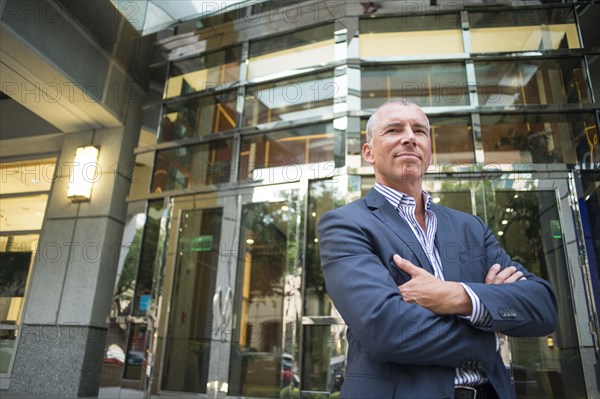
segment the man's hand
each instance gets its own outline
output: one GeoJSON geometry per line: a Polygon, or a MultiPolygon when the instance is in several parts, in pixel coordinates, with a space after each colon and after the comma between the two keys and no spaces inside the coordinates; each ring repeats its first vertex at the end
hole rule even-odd
{"type": "Polygon", "coordinates": [[[405,302],[417,304],[426,308],[439,315],[448,314],[471,315],[472,311],[472,303],[464,288],[459,283],[443,281],[437,278],[422,268],[416,266],[407,260],[402,258],[398,255],[394,255],[393,259],[397,267],[411,276],[411,280],[398,287],[405,302]]]}
{"type": "Polygon", "coordinates": [[[504,284],[511,283],[515,282],[519,280],[526,280],[521,271],[518,271],[516,267],[510,266],[501,271],[500,272],[501,266],[498,264],[494,264],[489,269],[485,279],[485,284],[504,284]]]}

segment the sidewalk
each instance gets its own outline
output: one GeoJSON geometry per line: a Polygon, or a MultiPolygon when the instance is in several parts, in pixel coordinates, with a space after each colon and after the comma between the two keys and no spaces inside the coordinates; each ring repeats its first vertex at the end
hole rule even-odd
{"type": "MultiPolygon", "coordinates": [[[[8,390],[0,390],[0,399],[60,399],[68,399],[70,398],[60,397],[53,397],[45,395],[43,396],[35,396],[27,394],[21,394],[11,393],[10,394],[8,390]]],[[[97,397],[86,397],[84,398],[77,398],[80,399],[97,399],[97,397]]]]}
{"type": "MultiPolygon", "coordinates": [[[[99,395],[100,396],[71,398],[73,399],[143,399],[143,394],[138,391],[128,390],[124,389],[112,391],[101,389],[99,395]]],[[[11,393],[7,390],[0,390],[0,399],[72,399],[67,397],[58,396],[36,395],[11,393]]],[[[168,395],[162,394],[164,395],[151,395],[151,399],[171,399],[168,395]]],[[[179,399],[182,397],[178,396],[176,397],[179,399]]]]}

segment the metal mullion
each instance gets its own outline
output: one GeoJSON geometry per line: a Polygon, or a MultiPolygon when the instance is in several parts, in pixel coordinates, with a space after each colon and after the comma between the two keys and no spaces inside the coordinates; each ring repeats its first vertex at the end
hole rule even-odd
{"type": "Polygon", "coordinates": [[[32,230],[6,230],[0,231],[0,237],[29,235],[34,234],[40,235],[42,230],[40,229],[34,229],[32,230]]]}
{"type": "MultiPolygon", "coordinates": [[[[467,87],[469,98],[469,105],[475,109],[479,109],[479,101],[477,91],[477,83],[474,62],[472,58],[472,45],[468,11],[460,11],[461,29],[464,51],[467,56],[465,63],[465,70],[467,77],[467,87]]],[[[471,118],[471,134],[473,146],[475,164],[484,164],[485,158],[483,147],[480,114],[476,112],[472,112],[470,116],[471,118]]]]}
{"type": "Polygon", "coordinates": [[[475,112],[471,114],[472,130],[472,137],[474,146],[475,158],[475,164],[484,164],[485,160],[482,138],[481,122],[480,113],[475,112]]]}
{"type": "Polygon", "coordinates": [[[584,54],[582,58],[582,67],[585,74],[586,81],[589,95],[590,95],[590,99],[592,104],[596,104],[595,94],[592,86],[590,70],[588,60],[588,55],[584,54]]]}
{"type": "Polygon", "coordinates": [[[4,199],[8,199],[18,197],[28,197],[40,195],[48,195],[50,194],[50,190],[44,190],[42,191],[22,192],[10,193],[0,194],[0,200],[4,199]]]}
{"type": "MultiPolygon", "coordinates": [[[[246,79],[247,79],[249,54],[249,41],[247,40],[243,42],[240,63],[240,73],[239,78],[240,86],[238,87],[236,107],[237,119],[237,123],[236,132],[233,136],[233,140],[231,166],[229,184],[236,184],[239,171],[239,164],[241,148],[241,135],[239,132],[242,126],[244,116],[245,100],[245,96],[247,88],[246,79]]],[[[246,7],[246,15],[250,11],[246,7]]]]}
{"type": "MultiPolygon", "coordinates": [[[[173,204],[173,212],[177,212],[177,218],[172,218],[170,222],[177,221],[177,226],[171,223],[171,229],[175,229],[175,248],[171,249],[174,258],[173,263],[173,268],[171,271],[171,282],[169,290],[169,297],[165,299],[158,311],[159,317],[159,322],[163,307],[165,309],[163,318],[164,322],[164,337],[160,346],[160,348],[156,345],[156,351],[152,353],[153,358],[156,359],[158,353],[160,353],[160,366],[158,370],[157,381],[157,388],[158,392],[162,392],[163,375],[165,363],[165,355],[168,343],[168,337],[170,330],[169,321],[171,313],[171,306],[174,293],[175,281],[175,274],[179,257],[178,246],[181,231],[180,228],[184,208],[180,208],[176,210],[177,205],[173,204]]],[[[160,334],[161,330],[160,322],[155,331],[160,334]]],[[[156,364],[153,364],[152,370],[155,374],[156,364]]],[[[165,256],[169,256],[169,251],[165,250],[165,256]]],[[[164,280],[166,271],[163,271],[163,282],[164,280]]],[[[150,387],[152,387],[152,383],[151,381],[150,387]]],[[[169,199],[171,197],[164,197],[169,199]]],[[[165,291],[163,286],[163,292],[165,291]]]]}

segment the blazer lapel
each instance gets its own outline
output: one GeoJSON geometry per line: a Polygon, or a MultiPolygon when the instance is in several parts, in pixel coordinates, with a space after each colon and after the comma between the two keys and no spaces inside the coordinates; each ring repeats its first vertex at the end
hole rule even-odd
{"type": "Polygon", "coordinates": [[[440,256],[445,280],[450,281],[461,281],[461,252],[463,247],[463,243],[457,240],[461,240],[462,235],[456,230],[455,225],[441,207],[433,205],[431,209],[435,214],[437,218],[437,230],[435,240],[435,244],[440,256]]]}
{"type": "Polygon", "coordinates": [[[370,189],[372,190],[365,196],[365,200],[368,206],[376,217],[392,231],[401,240],[405,247],[413,253],[418,260],[421,267],[433,274],[433,269],[421,245],[408,224],[391,205],[384,196],[374,189],[370,189]]]}

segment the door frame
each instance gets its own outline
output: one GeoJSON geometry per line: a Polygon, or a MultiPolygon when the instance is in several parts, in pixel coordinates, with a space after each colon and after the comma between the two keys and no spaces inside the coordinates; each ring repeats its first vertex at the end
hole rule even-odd
{"type": "MultiPolygon", "coordinates": [[[[234,190],[175,196],[169,198],[170,214],[168,238],[165,242],[166,251],[163,280],[164,291],[168,291],[168,295],[163,295],[163,303],[158,310],[159,316],[157,320],[159,333],[164,340],[151,355],[153,359],[160,359],[160,363],[153,373],[157,379],[156,385],[158,394],[200,398],[227,398],[231,350],[233,343],[233,314],[236,295],[236,284],[239,253],[239,237],[241,229],[241,219],[243,205],[264,201],[253,199],[257,192],[264,191],[268,192],[296,190],[299,196],[304,196],[306,181],[299,182],[239,188],[234,190]],[[207,393],[192,393],[166,390],[162,390],[162,383],[169,330],[169,317],[174,291],[175,274],[178,256],[177,251],[179,240],[181,216],[184,212],[199,209],[209,209],[222,206],[223,212],[215,291],[213,298],[213,323],[208,378],[207,393]],[[216,323],[216,313],[220,313],[221,319],[216,323]],[[225,310],[219,304],[227,306],[225,310]]],[[[304,251],[299,246],[297,251],[304,251]]],[[[154,384],[147,384],[149,389],[154,384]]],[[[149,391],[144,396],[149,397],[149,391]]]]}

